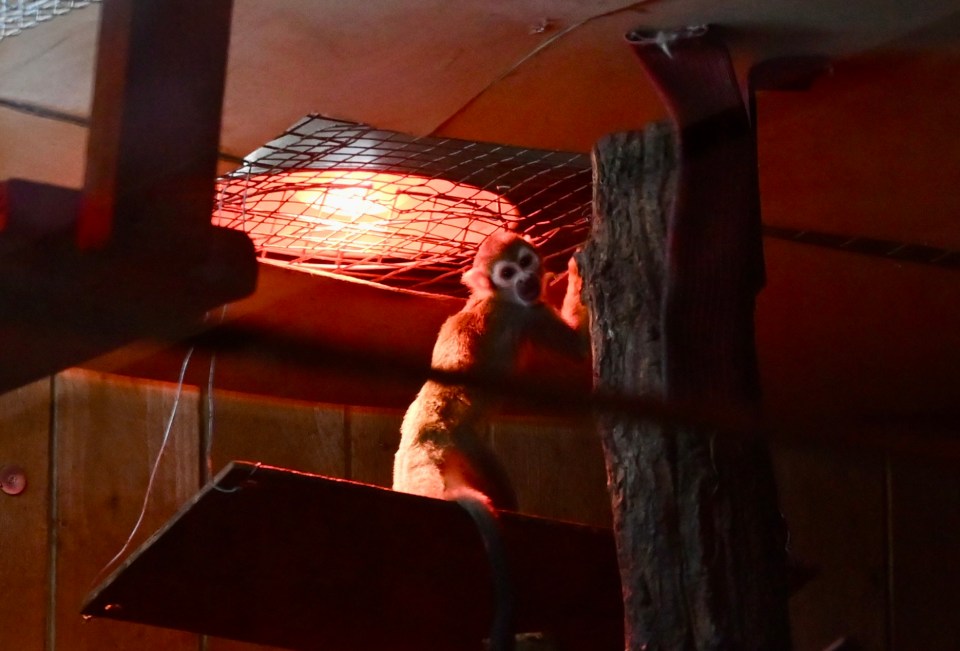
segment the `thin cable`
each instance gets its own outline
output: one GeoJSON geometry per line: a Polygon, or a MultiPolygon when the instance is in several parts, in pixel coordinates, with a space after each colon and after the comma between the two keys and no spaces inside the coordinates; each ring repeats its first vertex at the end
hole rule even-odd
{"type": "Polygon", "coordinates": [[[211,352],[206,389],[206,408],[205,457],[206,477],[204,477],[204,483],[213,477],[213,456],[212,452],[213,448],[214,430],[214,407],[213,390],[216,360],[216,352],[211,352]]]}
{"type": "Polygon", "coordinates": [[[139,514],[138,518],[125,542],[117,554],[106,563],[93,581],[94,586],[98,584],[105,574],[128,549],[142,524],[144,519],[162,458],[168,444],[179,405],[187,369],[194,350],[191,345],[185,356],[181,366],[175,397],[165,429],[159,450],[153,464],[139,514]]]}
{"type": "MultiPolygon", "coordinates": [[[[202,479],[204,484],[213,478],[213,451],[215,416],[214,385],[217,352],[213,350],[210,354],[205,400],[206,406],[206,424],[203,434],[204,438],[203,447],[205,475],[202,479]]],[[[221,309],[217,325],[223,325],[229,307],[226,303],[221,309]]]]}
{"type": "Polygon", "coordinates": [[[528,61],[563,37],[589,23],[593,21],[627,11],[641,11],[650,0],[643,0],[614,8],[604,12],[588,16],[558,31],[532,49],[509,66],[448,116],[426,133],[435,134],[440,131],[495,86],[512,74],[528,61]]]}

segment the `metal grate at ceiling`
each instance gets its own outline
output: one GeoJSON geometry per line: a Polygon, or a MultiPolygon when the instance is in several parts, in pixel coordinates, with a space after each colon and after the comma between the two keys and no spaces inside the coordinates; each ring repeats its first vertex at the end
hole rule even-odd
{"type": "Polygon", "coordinates": [[[552,271],[564,270],[568,256],[588,235],[592,190],[590,157],[584,154],[530,149],[436,137],[417,137],[312,115],[301,120],[282,135],[246,157],[241,168],[219,179],[214,224],[248,232],[263,260],[306,270],[324,270],[401,288],[461,296],[460,274],[468,267],[480,242],[490,233],[506,229],[526,235],[538,246],[552,271]]]}
{"type": "Polygon", "coordinates": [[[85,7],[101,0],[0,0],[0,40],[7,37],[16,35],[26,29],[30,28],[76,9],[85,7]]]}
{"type": "MultiPolygon", "coordinates": [[[[418,138],[348,122],[308,115],[279,137],[247,156],[240,168],[218,180],[218,201],[212,223],[248,232],[263,261],[304,270],[322,270],[401,288],[451,295],[466,294],[458,279],[470,264],[478,244],[489,234],[503,228],[527,235],[541,250],[551,271],[564,271],[568,257],[588,237],[592,194],[592,174],[589,156],[577,153],[538,150],[436,137],[418,138]]],[[[897,242],[764,225],[765,237],[913,263],[958,268],[958,252],[897,242]]]]}

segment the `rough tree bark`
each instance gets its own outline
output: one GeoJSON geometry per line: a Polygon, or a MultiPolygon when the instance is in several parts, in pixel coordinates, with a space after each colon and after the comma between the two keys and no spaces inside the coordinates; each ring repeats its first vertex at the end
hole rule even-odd
{"type": "MultiPolygon", "coordinates": [[[[733,77],[725,47],[697,32],[692,38],[673,39],[669,53],[654,40],[653,51],[638,52],[681,129],[657,123],[640,132],[615,134],[600,141],[594,152],[595,213],[591,236],[579,259],[594,344],[594,376],[597,391],[658,397],[695,409],[753,410],[758,403],[759,385],[753,339],[754,298],[763,281],[756,173],[755,142],[736,85],[726,89],[733,77]],[[679,96],[688,106],[670,104],[679,96]]],[[[600,413],[598,424],[605,451],[623,589],[628,650],[743,649],[788,649],[786,562],[776,488],[765,443],[750,432],[706,431],[639,421],[600,413]]]]}

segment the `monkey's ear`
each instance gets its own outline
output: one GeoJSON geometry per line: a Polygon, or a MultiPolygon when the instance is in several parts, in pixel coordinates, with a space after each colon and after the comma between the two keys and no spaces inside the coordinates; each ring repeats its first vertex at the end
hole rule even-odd
{"type": "Polygon", "coordinates": [[[477,267],[472,267],[462,275],[462,283],[467,286],[475,293],[483,293],[492,291],[492,284],[486,272],[477,267]]]}

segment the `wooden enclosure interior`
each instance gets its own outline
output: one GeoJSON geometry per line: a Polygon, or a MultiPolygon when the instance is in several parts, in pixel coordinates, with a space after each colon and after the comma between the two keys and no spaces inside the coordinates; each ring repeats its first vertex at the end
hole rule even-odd
{"type": "MultiPolygon", "coordinates": [[[[142,505],[150,472],[178,394],[177,385],[73,369],[6,394],[0,400],[0,450],[26,468],[28,488],[20,497],[3,496],[1,574],[7,587],[0,595],[0,629],[4,643],[19,649],[197,649],[197,635],[102,619],[82,620],[79,606],[132,533],[142,505]]],[[[958,524],[930,496],[955,500],[958,484],[953,467],[879,452],[785,443],[774,447],[784,513],[792,530],[791,548],[798,559],[816,566],[820,574],[790,600],[796,649],[819,649],[842,635],[854,636],[867,649],[948,649],[955,637],[951,599],[956,571],[941,562],[953,556],[958,524]]],[[[142,521],[128,547],[135,549],[198,490],[207,472],[203,451],[208,440],[214,473],[232,459],[253,459],[266,464],[389,486],[393,451],[398,441],[401,412],[257,396],[188,385],[183,388],[166,451],[142,521]]],[[[505,417],[493,425],[488,437],[516,480],[524,513],[609,527],[602,454],[589,425],[505,417]]],[[[204,648],[224,650],[265,648],[211,637],[204,648]]]]}
{"type": "MultiPolygon", "coordinates": [[[[959,439],[960,289],[956,268],[960,239],[957,169],[960,158],[960,50],[956,7],[947,1],[923,0],[902,13],[874,0],[858,0],[840,12],[836,3],[777,1],[764,11],[751,2],[574,3],[473,3],[453,10],[444,3],[356,3],[236,0],[219,162],[220,172],[311,110],[402,131],[586,152],[603,133],[639,127],[664,113],[621,38],[633,26],[719,22],[729,26],[737,69],[776,54],[829,54],[834,71],[804,92],[759,94],[758,131],[764,224],[784,229],[931,247],[954,265],[906,262],[895,255],[867,255],[773,236],[765,238],[768,278],[757,309],[757,337],[767,413],[784,427],[773,442],[782,505],[796,559],[816,567],[819,574],[790,600],[795,648],[816,651],[847,634],[868,650],[952,649],[960,635],[960,570],[955,560],[960,531],[959,439]]],[[[417,389],[414,378],[371,377],[270,358],[269,335],[424,361],[441,320],[459,305],[452,299],[417,296],[262,266],[256,294],[228,306],[224,321],[268,334],[251,355],[218,355],[210,393],[210,356],[196,352],[180,396],[176,382],[185,349],[141,341],[0,396],[0,463],[23,466],[29,486],[20,496],[0,495],[0,644],[12,649],[60,651],[87,649],[254,649],[252,645],[113,621],[80,619],[79,604],[134,529],[167,421],[178,402],[168,447],[131,549],[144,540],[227,461],[237,458],[387,486],[402,407],[417,389]]],[[[0,41],[0,179],[21,178],[77,189],[83,184],[98,10],[94,4],[0,41]]],[[[601,451],[588,423],[505,415],[488,434],[516,480],[524,513],[605,526],[610,522],[601,451]]],[[[559,372],[575,377],[584,369],[561,367],[559,372]]]]}

